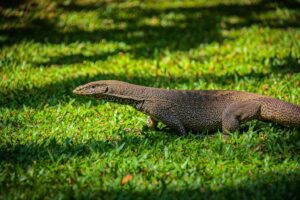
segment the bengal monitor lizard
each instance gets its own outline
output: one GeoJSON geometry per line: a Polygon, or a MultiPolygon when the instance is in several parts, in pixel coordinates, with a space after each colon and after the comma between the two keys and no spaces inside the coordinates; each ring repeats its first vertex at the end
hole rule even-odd
{"type": "Polygon", "coordinates": [[[257,94],[239,91],[221,90],[171,90],[141,86],[114,80],[103,80],[101,81],[91,82],[76,88],[73,92],[78,95],[88,96],[98,99],[102,99],[113,102],[130,105],[142,112],[148,115],[148,123],[151,128],[156,128],[158,121],[162,122],[172,129],[186,136],[188,130],[197,132],[202,131],[215,131],[220,129],[224,132],[232,132],[238,129],[241,124],[254,119],[273,122],[289,127],[295,127],[300,126],[300,106],[294,105],[290,103],[269,97],[257,94]]]}

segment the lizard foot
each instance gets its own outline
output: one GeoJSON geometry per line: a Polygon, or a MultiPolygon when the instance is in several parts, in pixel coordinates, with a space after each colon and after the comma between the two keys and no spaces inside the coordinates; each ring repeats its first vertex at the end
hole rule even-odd
{"type": "Polygon", "coordinates": [[[158,126],[158,121],[157,121],[153,118],[149,116],[148,115],[147,121],[147,125],[150,130],[157,130],[158,129],[157,124],[158,126]]]}

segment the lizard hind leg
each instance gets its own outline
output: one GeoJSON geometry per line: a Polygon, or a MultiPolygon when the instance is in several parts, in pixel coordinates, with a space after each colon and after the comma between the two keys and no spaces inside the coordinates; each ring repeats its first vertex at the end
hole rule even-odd
{"type": "Polygon", "coordinates": [[[240,125],[241,124],[248,121],[255,119],[259,119],[260,118],[260,114],[261,106],[259,102],[255,101],[241,101],[243,102],[238,102],[230,104],[223,112],[222,115],[222,129],[223,133],[232,132],[233,132],[239,129],[240,125]]]}

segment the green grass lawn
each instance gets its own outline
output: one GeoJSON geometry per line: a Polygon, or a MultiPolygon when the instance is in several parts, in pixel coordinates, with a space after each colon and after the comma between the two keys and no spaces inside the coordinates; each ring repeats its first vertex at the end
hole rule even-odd
{"type": "Polygon", "coordinates": [[[264,0],[190,1],[91,1],[85,0],[75,1],[51,0],[31,1],[30,5],[14,2],[1,5],[0,10],[0,199],[66,199],[70,198],[169,199],[184,198],[199,199],[203,198],[218,199],[232,198],[239,199],[299,199],[300,177],[300,138],[299,129],[288,129],[275,124],[253,121],[244,125],[241,130],[224,138],[220,132],[213,134],[191,134],[184,138],[169,131],[152,131],[142,128],[146,123],[146,116],[130,107],[74,96],[71,91],[77,86],[94,80],[115,79],[148,86],[178,89],[232,89],[260,93],[300,105],[300,3],[296,1],[281,1],[277,3],[264,0]]]}

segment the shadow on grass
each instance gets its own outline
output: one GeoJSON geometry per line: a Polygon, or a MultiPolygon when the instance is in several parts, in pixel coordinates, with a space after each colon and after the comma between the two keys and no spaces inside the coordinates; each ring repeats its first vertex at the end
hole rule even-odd
{"type": "MultiPolygon", "coordinates": [[[[299,198],[299,194],[298,190],[300,186],[300,171],[286,172],[279,172],[273,171],[271,172],[258,174],[252,179],[242,181],[235,185],[229,186],[231,185],[220,186],[214,189],[206,186],[195,188],[176,189],[168,188],[165,184],[163,180],[161,181],[160,188],[156,190],[146,190],[138,192],[133,190],[125,189],[106,191],[101,191],[93,193],[86,192],[87,196],[96,198],[100,196],[104,198],[121,199],[136,199],[139,197],[143,199],[274,199],[291,199],[295,200],[299,198]]],[[[72,196],[75,194],[69,194],[72,196]]]]}
{"type": "MultiPolygon", "coordinates": [[[[153,27],[145,25],[134,25],[134,22],[125,22],[128,23],[127,28],[118,28],[106,30],[101,30],[87,31],[76,28],[74,28],[67,32],[61,32],[53,23],[45,21],[39,20],[31,28],[25,27],[25,28],[6,30],[2,31],[8,40],[6,43],[17,43],[23,41],[30,41],[60,44],[78,42],[90,42],[95,43],[103,41],[101,40],[116,42],[123,42],[131,47],[131,53],[136,57],[148,57],[152,56],[155,49],[184,50],[188,50],[201,44],[214,41],[220,42],[222,38],[219,33],[219,28],[213,28],[209,25],[199,22],[193,22],[194,19],[187,19],[188,23],[186,21],[184,25],[174,25],[166,27],[153,27]],[[45,30],[49,30],[46,33],[45,30]]],[[[208,21],[215,20],[213,18],[208,21]]]]}
{"type": "MultiPolygon", "coordinates": [[[[67,161],[72,158],[77,157],[86,156],[92,153],[103,153],[115,150],[116,151],[121,151],[118,150],[123,143],[132,144],[130,145],[138,144],[142,144],[142,139],[135,137],[127,137],[118,142],[118,140],[112,141],[90,140],[83,143],[75,144],[71,138],[66,139],[61,143],[57,142],[56,139],[45,140],[45,142],[40,144],[35,143],[21,144],[17,144],[12,148],[8,146],[4,148],[0,149],[0,162],[7,162],[15,164],[19,164],[24,167],[30,166],[33,162],[38,161],[50,161],[48,160],[57,161],[63,163],[67,161]]],[[[127,148],[126,145],[122,150],[127,148]]]]}
{"type": "MultiPolygon", "coordinates": [[[[192,185],[178,188],[173,188],[167,185],[162,178],[156,189],[148,189],[140,191],[136,191],[133,184],[129,187],[119,187],[119,189],[103,190],[100,188],[90,187],[86,186],[79,189],[74,188],[73,185],[65,186],[63,188],[49,189],[47,194],[41,191],[36,191],[35,197],[43,197],[46,195],[53,199],[61,198],[62,196],[66,199],[136,199],[212,199],[265,199],[280,200],[284,199],[295,200],[299,199],[300,177],[300,172],[296,171],[289,172],[285,172],[269,171],[271,172],[256,174],[256,177],[251,177],[247,180],[240,181],[240,182],[233,185],[224,185],[213,188],[206,185],[198,188],[192,185]]],[[[24,191],[24,186],[18,185],[10,188],[5,184],[0,183],[1,187],[0,191],[2,194],[3,199],[10,199],[16,195],[14,190],[24,191]]]]}
{"type": "Polygon", "coordinates": [[[76,54],[53,57],[49,57],[50,61],[44,62],[36,63],[34,64],[40,67],[59,66],[65,65],[76,64],[84,63],[86,61],[90,62],[94,62],[108,59],[110,57],[120,53],[125,53],[125,51],[117,51],[113,52],[109,52],[99,53],[91,55],[76,54]]]}
{"type": "MultiPolygon", "coordinates": [[[[101,3],[79,4],[72,1],[65,5],[58,3],[56,16],[49,18],[34,18],[26,22],[24,26],[7,28],[1,31],[3,36],[6,36],[7,40],[2,43],[2,45],[10,45],[24,41],[31,41],[43,43],[66,44],[76,42],[90,42],[95,43],[103,40],[115,42],[123,42],[130,46],[132,55],[138,57],[151,57],[156,49],[162,50],[167,49],[172,51],[176,50],[185,51],[197,47],[201,44],[216,42],[220,43],[225,39],[221,32],[223,19],[231,16],[240,18],[241,21],[233,24],[225,22],[225,27],[230,29],[254,25],[287,28],[300,26],[299,20],[287,19],[284,23],[279,20],[268,21],[268,18],[261,21],[255,16],[258,14],[275,10],[279,5],[281,8],[298,9],[300,4],[294,1],[275,2],[269,1],[260,1],[256,3],[246,5],[238,4],[221,4],[201,7],[197,6],[193,7],[185,7],[181,6],[172,8],[145,7],[140,5],[131,5],[126,7],[116,6],[110,3],[101,3]],[[76,26],[71,26],[66,31],[59,25],[58,21],[60,13],[67,13],[71,11],[76,12],[87,11],[97,11],[99,18],[108,21],[102,27],[89,31],[76,26]]],[[[9,20],[14,20],[3,15],[3,22],[9,20]]]]}
{"type": "Polygon", "coordinates": [[[11,0],[9,1],[0,1],[0,8],[16,8],[21,6],[29,2],[29,0],[11,0]]]}
{"type": "MultiPolygon", "coordinates": [[[[254,173],[249,171],[250,174],[247,179],[233,185],[220,185],[214,188],[204,186],[196,188],[191,185],[187,188],[175,189],[169,186],[165,179],[167,177],[161,177],[160,182],[156,189],[150,190],[136,191],[132,189],[133,185],[129,182],[130,187],[124,187],[117,190],[102,191],[100,190],[91,190],[88,188],[82,188],[80,194],[74,188],[68,191],[65,195],[77,199],[78,195],[87,198],[96,198],[100,196],[105,199],[126,198],[130,199],[140,197],[148,199],[205,199],[214,197],[214,199],[225,198],[246,198],[248,199],[265,197],[268,199],[283,199],[281,198],[295,199],[300,196],[298,190],[300,186],[300,171],[280,172],[272,171],[263,173],[257,172],[254,173]]],[[[114,151],[115,154],[120,154],[124,151],[131,151],[136,152],[140,149],[150,149],[162,140],[166,143],[174,142],[177,137],[167,136],[163,136],[150,135],[146,137],[149,141],[145,143],[145,138],[140,138],[128,136],[122,137],[122,140],[114,141],[89,140],[83,143],[75,143],[69,138],[59,143],[54,139],[48,140],[41,144],[34,143],[22,144],[17,144],[13,146],[0,148],[0,165],[4,163],[10,163],[18,166],[22,168],[26,168],[31,167],[32,163],[44,163],[46,166],[48,162],[63,163],[75,158],[87,156],[93,153],[97,153],[102,154],[114,151]]],[[[280,142],[291,144],[296,142],[294,137],[285,137],[277,140],[280,142]]],[[[263,142],[265,146],[274,146],[274,139],[263,142]]],[[[280,150],[270,152],[276,159],[280,154],[280,150]]],[[[6,193],[11,189],[5,184],[1,188],[6,193]]]]}
{"type": "Polygon", "coordinates": [[[280,58],[276,56],[268,58],[267,59],[269,60],[270,64],[270,70],[275,73],[299,73],[300,71],[300,60],[299,58],[295,58],[290,55],[283,58],[280,58]]]}
{"type": "MultiPolygon", "coordinates": [[[[0,164],[7,163],[17,164],[23,168],[29,168],[33,163],[52,162],[64,163],[72,159],[78,157],[84,157],[94,153],[105,155],[105,153],[121,154],[124,151],[130,151],[135,152],[142,151],[146,149],[153,149],[153,145],[161,145],[166,144],[178,139],[178,135],[174,134],[165,134],[160,131],[152,132],[144,131],[142,137],[128,135],[128,130],[124,130],[120,133],[120,138],[104,140],[100,140],[90,139],[84,142],[75,142],[69,137],[59,142],[55,138],[49,139],[45,139],[43,143],[29,142],[30,143],[21,144],[15,143],[13,146],[9,144],[2,144],[0,148],[0,164]]],[[[155,152],[162,154],[163,157],[163,152],[155,152]]]]}
{"type": "MultiPolygon", "coordinates": [[[[61,141],[57,141],[55,138],[45,139],[42,143],[33,142],[21,143],[16,142],[12,145],[11,143],[1,144],[0,149],[0,163],[8,163],[17,164],[21,167],[25,168],[29,167],[33,164],[31,163],[54,162],[64,163],[76,157],[87,157],[95,153],[99,156],[115,154],[121,154],[130,151],[137,153],[146,150],[150,150],[149,152],[162,155],[155,155],[158,157],[164,157],[164,152],[154,150],[163,148],[169,144],[173,144],[179,141],[180,135],[173,132],[168,132],[168,130],[156,131],[138,130],[140,136],[133,135],[129,135],[127,131],[138,131],[136,130],[124,130],[126,129],[118,131],[119,138],[103,140],[90,139],[83,142],[74,141],[71,137],[66,138],[61,141]]],[[[293,157],[298,155],[299,151],[299,145],[296,143],[300,140],[297,130],[287,132],[282,129],[280,133],[281,136],[275,135],[269,135],[265,141],[251,145],[245,144],[240,144],[239,148],[245,151],[258,151],[262,154],[266,154],[278,162],[284,162],[286,153],[289,152],[293,157]]],[[[217,141],[212,140],[210,150],[208,151],[213,151],[217,154],[222,154],[228,140],[224,138],[217,141]]],[[[200,134],[190,134],[182,139],[189,140],[199,140],[199,147],[201,147],[201,140],[207,137],[213,139],[216,135],[202,133],[200,134]]],[[[237,153],[234,157],[231,154],[229,159],[243,160],[247,158],[247,153],[237,153]]],[[[235,144],[232,144],[232,148],[236,148],[235,144]]]]}
{"type": "MultiPolygon", "coordinates": [[[[66,44],[76,42],[90,42],[94,43],[102,41],[123,42],[131,47],[133,55],[138,56],[147,56],[151,55],[154,49],[187,50],[204,43],[215,41],[222,41],[222,37],[219,32],[218,21],[220,20],[218,16],[210,15],[209,11],[201,11],[201,17],[197,9],[176,9],[166,10],[144,9],[140,7],[136,7],[128,9],[122,8],[117,8],[110,12],[105,12],[97,7],[93,8],[99,12],[99,18],[108,19],[113,24],[103,24],[103,28],[99,28],[92,31],[82,29],[75,26],[70,28],[66,32],[57,26],[58,21],[58,17],[53,17],[49,20],[45,19],[35,19],[28,22],[28,24],[20,28],[13,28],[2,30],[2,34],[7,36],[7,41],[3,42],[3,45],[9,45],[25,41],[32,41],[42,43],[66,44]],[[167,20],[168,25],[164,26],[157,24],[149,24],[140,22],[149,18],[160,21],[162,15],[164,16],[169,14],[173,16],[167,20]],[[184,15],[182,20],[173,19],[174,15],[184,15]],[[113,28],[106,28],[114,25],[113,28]],[[122,17],[117,17],[122,13],[122,17]],[[103,16],[103,13],[108,13],[103,16]]],[[[65,12],[69,12],[67,8],[63,7],[65,12]]]]}

